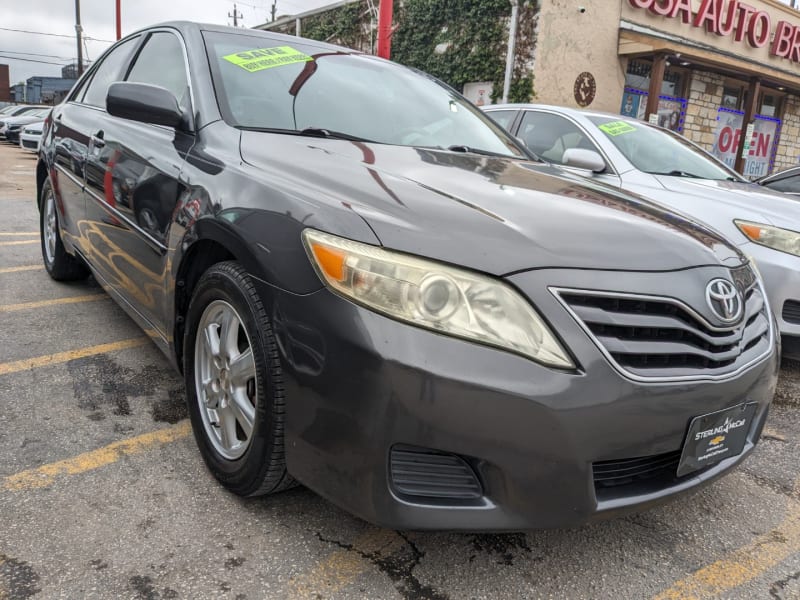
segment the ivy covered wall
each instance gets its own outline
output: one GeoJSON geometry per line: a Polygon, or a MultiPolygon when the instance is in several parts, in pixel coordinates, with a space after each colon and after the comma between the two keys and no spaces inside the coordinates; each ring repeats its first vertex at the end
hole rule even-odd
{"type": "MultiPolygon", "coordinates": [[[[392,38],[392,60],[430,73],[461,91],[465,83],[489,81],[494,82],[492,97],[496,102],[502,94],[511,7],[509,0],[403,0],[395,2],[394,20],[396,28],[392,38]]],[[[363,0],[303,19],[301,23],[301,36],[342,45],[371,53],[375,48],[377,16],[369,5],[378,6],[378,1],[363,0]]],[[[534,95],[531,71],[535,41],[536,1],[521,2],[512,83],[509,96],[510,102],[528,102],[534,95]]],[[[291,23],[275,30],[291,34],[295,33],[295,24],[291,23]]]]}

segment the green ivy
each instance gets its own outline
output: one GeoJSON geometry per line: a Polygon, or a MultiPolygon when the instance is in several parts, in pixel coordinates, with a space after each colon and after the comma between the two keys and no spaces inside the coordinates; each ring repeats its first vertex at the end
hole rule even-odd
{"type": "MultiPolygon", "coordinates": [[[[492,97],[496,102],[502,94],[507,47],[508,25],[511,9],[509,0],[407,0],[395,4],[395,31],[392,38],[392,60],[431,74],[458,90],[470,82],[490,81],[494,83],[492,97]]],[[[370,17],[366,2],[355,2],[303,20],[301,33],[303,37],[335,43],[362,50],[371,43],[369,28],[370,17]]],[[[534,94],[532,77],[525,73],[525,61],[532,54],[532,44],[527,36],[521,34],[518,41],[514,71],[508,101],[517,102],[529,102],[534,94]]],[[[524,2],[520,12],[520,30],[533,31],[534,2],[524,2]]]]}
{"type": "Polygon", "coordinates": [[[361,31],[361,20],[364,9],[361,2],[355,2],[333,10],[312,16],[303,20],[301,24],[301,33],[302,37],[353,47],[359,47],[361,31]]]}

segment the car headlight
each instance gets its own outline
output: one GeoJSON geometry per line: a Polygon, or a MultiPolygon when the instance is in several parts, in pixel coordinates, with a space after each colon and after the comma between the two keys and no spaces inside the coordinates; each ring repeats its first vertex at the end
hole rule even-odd
{"type": "Polygon", "coordinates": [[[769,225],[736,220],[734,222],[743,234],[753,242],[773,249],[791,254],[796,256],[800,256],[800,233],[790,230],[780,228],[769,225]]]}
{"type": "Polygon", "coordinates": [[[542,319],[530,304],[508,284],[492,278],[313,230],[305,229],[302,235],[307,252],[318,274],[327,285],[342,296],[385,315],[438,332],[515,352],[547,365],[560,368],[574,368],[574,364],[542,319]]]}

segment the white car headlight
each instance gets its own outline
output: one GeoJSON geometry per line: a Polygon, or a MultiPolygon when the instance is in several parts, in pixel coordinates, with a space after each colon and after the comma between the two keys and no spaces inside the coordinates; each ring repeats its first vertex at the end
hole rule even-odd
{"type": "Polygon", "coordinates": [[[533,307],[508,284],[492,278],[313,230],[307,229],[302,233],[305,246],[312,263],[323,281],[337,293],[359,304],[399,320],[442,333],[515,352],[547,365],[560,368],[575,368],[573,362],[533,307]]]}
{"type": "Polygon", "coordinates": [[[800,233],[790,230],[780,228],[769,225],[749,222],[745,221],[735,220],[734,222],[739,229],[745,236],[753,242],[773,249],[791,254],[796,256],[800,256],[800,233]]]}

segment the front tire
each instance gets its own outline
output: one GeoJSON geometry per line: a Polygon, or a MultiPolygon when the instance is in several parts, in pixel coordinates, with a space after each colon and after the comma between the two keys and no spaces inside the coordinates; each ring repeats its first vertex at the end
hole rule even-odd
{"type": "Polygon", "coordinates": [[[80,259],[69,254],[66,250],[61,239],[59,221],[54,192],[49,176],[42,185],[40,219],[40,230],[41,246],[44,265],[51,278],[58,281],[72,281],[86,278],[89,272],[86,266],[80,259]]]}
{"type": "Polygon", "coordinates": [[[285,397],[277,348],[269,319],[251,279],[237,262],[224,262],[213,266],[205,272],[198,283],[189,306],[184,344],[184,370],[188,407],[196,441],[209,470],[227,489],[241,496],[257,496],[276,492],[292,486],[294,481],[286,470],[284,446],[285,397]]]}

